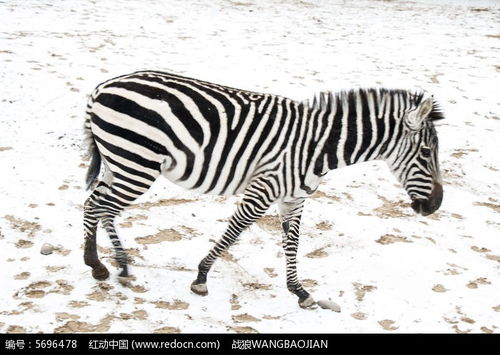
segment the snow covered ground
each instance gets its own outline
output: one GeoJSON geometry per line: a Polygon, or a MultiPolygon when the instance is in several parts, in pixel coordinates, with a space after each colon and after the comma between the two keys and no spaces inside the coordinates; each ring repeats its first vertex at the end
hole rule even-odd
{"type": "Polygon", "coordinates": [[[500,46],[499,3],[494,1],[316,1],[310,0],[124,1],[88,1],[29,0],[0,2],[0,256],[0,332],[452,332],[500,333],[500,237],[499,50],[500,46]],[[160,179],[135,207],[127,209],[118,222],[123,243],[129,248],[135,280],[126,288],[117,283],[108,236],[99,231],[100,255],[114,276],[105,282],[95,282],[82,259],[82,204],[87,195],[82,184],[88,162],[83,160],[82,129],[86,95],[102,80],[140,69],[162,70],[256,91],[276,93],[300,100],[310,98],[314,92],[364,86],[420,88],[431,92],[441,102],[447,119],[439,123],[440,153],[445,194],[441,210],[429,217],[414,216],[405,194],[382,163],[367,163],[330,173],[327,181],[306,205],[299,257],[299,276],[316,299],[331,299],[342,307],[341,314],[322,309],[302,310],[285,286],[284,260],[275,209],[244,233],[230,253],[216,263],[209,279],[209,295],[201,298],[188,290],[198,263],[224,229],[238,199],[194,195],[160,179]],[[40,255],[40,247],[47,242],[58,247],[53,255],[40,255]]]}

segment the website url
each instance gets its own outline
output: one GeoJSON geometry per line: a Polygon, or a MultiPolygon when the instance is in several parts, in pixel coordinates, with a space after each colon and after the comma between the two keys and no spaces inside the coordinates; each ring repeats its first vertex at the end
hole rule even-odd
{"type": "Polygon", "coordinates": [[[195,342],[191,341],[179,341],[175,340],[171,341],[137,341],[133,340],[131,345],[133,350],[140,349],[215,349],[219,349],[220,345],[219,341],[199,341],[195,342]]]}

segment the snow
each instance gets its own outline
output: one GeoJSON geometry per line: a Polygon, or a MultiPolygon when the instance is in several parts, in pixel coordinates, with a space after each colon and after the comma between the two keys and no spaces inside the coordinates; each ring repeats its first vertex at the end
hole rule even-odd
{"type": "MultiPolygon", "coordinates": [[[[68,1],[0,2],[0,109],[0,167],[0,232],[1,254],[0,332],[151,332],[167,326],[178,332],[450,332],[500,332],[500,194],[498,52],[500,7],[496,1],[311,1],[285,0],[277,2],[243,0],[189,1],[68,1]],[[82,205],[87,195],[84,186],[83,114],[87,96],[97,84],[112,77],[142,69],[164,70],[235,87],[278,94],[303,101],[319,91],[365,86],[425,89],[441,102],[447,119],[439,124],[440,154],[445,193],[441,209],[431,217],[416,216],[408,205],[408,199],[382,162],[366,163],[331,172],[316,197],[307,201],[303,218],[298,271],[316,299],[330,299],[342,307],[341,314],[322,309],[304,310],[297,306],[297,299],[287,291],[280,232],[272,222],[252,225],[225,258],[217,261],[208,279],[209,296],[201,297],[190,292],[189,285],[195,277],[197,265],[223,231],[238,199],[195,195],[160,179],[137,203],[151,202],[150,209],[129,208],[118,221],[120,235],[133,260],[131,270],[136,278],[128,289],[117,283],[117,268],[111,264],[110,241],[101,229],[98,235],[101,257],[113,275],[106,282],[96,282],[83,262],[82,205]],[[153,244],[139,244],[136,239],[169,230],[181,239],[153,244]],[[44,242],[57,246],[52,255],[39,254],[44,242]]],[[[278,214],[274,206],[267,215],[278,214]]]]}

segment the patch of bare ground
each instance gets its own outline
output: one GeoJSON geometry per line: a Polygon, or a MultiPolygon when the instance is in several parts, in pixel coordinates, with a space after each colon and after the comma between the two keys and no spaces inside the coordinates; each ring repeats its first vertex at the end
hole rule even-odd
{"type": "Polygon", "coordinates": [[[244,314],[234,315],[232,316],[232,320],[236,323],[256,322],[260,322],[261,320],[247,313],[242,313],[244,314]]]}
{"type": "Polygon", "coordinates": [[[178,227],[183,230],[185,239],[192,239],[192,237],[198,236],[200,235],[196,230],[192,228],[187,226],[182,225],[178,227]]]}
{"type": "Polygon", "coordinates": [[[158,308],[172,310],[184,310],[188,308],[189,304],[180,300],[177,300],[177,299],[172,302],[161,301],[151,302],[149,303],[153,304],[158,308]]]}
{"type": "Polygon", "coordinates": [[[56,293],[64,295],[68,295],[73,291],[74,287],[65,280],[56,280],[56,282],[57,286],[53,289],[48,292],[51,293],[56,293]]]}
{"type": "Polygon", "coordinates": [[[476,206],[480,206],[489,208],[493,210],[494,212],[499,213],[500,213],[500,204],[496,203],[482,202],[475,202],[474,205],[476,206]]]}
{"type": "Polygon", "coordinates": [[[39,282],[34,282],[15,293],[14,298],[21,298],[23,295],[29,298],[42,298],[46,295],[46,291],[44,289],[49,287],[50,285],[51,287],[51,282],[45,281],[37,281],[39,282]]]}
{"type": "Polygon", "coordinates": [[[441,272],[444,273],[442,274],[449,276],[453,276],[463,274],[458,269],[454,268],[449,268],[441,272]]]}
{"type": "Polygon", "coordinates": [[[467,155],[472,152],[478,152],[478,150],[473,148],[474,149],[456,149],[455,148],[454,153],[451,154],[452,157],[459,159],[466,155],[467,155]]]}
{"type": "Polygon", "coordinates": [[[85,301],[75,301],[73,300],[68,303],[68,305],[69,307],[74,308],[82,308],[90,305],[89,304],[89,303],[85,301]]]}
{"type": "Polygon", "coordinates": [[[439,293],[443,293],[449,290],[447,289],[441,284],[437,284],[432,287],[432,289],[433,291],[439,293]]]}
{"type": "Polygon", "coordinates": [[[323,221],[316,224],[316,228],[320,230],[325,231],[331,230],[333,226],[330,222],[326,221],[323,221]]]}
{"type": "Polygon", "coordinates": [[[35,222],[28,221],[11,215],[5,215],[4,217],[10,224],[12,228],[28,234],[29,237],[33,237],[35,234],[41,230],[41,226],[39,223],[35,222]]]}
{"type": "Polygon", "coordinates": [[[438,76],[442,76],[444,74],[440,73],[436,73],[436,74],[431,75],[430,80],[431,78],[431,82],[435,84],[439,84],[440,83],[438,79],[438,76]]]}
{"type": "Polygon", "coordinates": [[[14,149],[11,147],[0,147],[0,153],[2,151],[6,151],[14,149]]]}
{"type": "MultiPolygon", "coordinates": [[[[436,242],[433,238],[429,237],[425,237],[425,239],[426,239],[433,243],[434,244],[436,244],[436,242]]],[[[418,236],[414,236],[412,237],[416,237],[418,236]]],[[[419,236],[418,238],[420,238],[419,236]]]]}
{"type": "Polygon", "coordinates": [[[17,241],[15,245],[16,247],[21,249],[30,248],[34,245],[32,241],[21,239],[17,241]]]}
{"type": "Polygon", "coordinates": [[[17,280],[24,280],[28,278],[29,278],[30,274],[29,272],[24,272],[20,273],[14,276],[14,279],[17,280]]]}
{"type": "Polygon", "coordinates": [[[231,254],[228,250],[224,250],[220,257],[220,258],[225,261],[230,262],[237,262],[238,259],[235,258],[233,254],[231,254]]]}
{"type": "Polygon", "coordinates": [[[251,282],[249,283],[244,283],[242,284],[245,288],[253,290],[270,290],[272,289],[272,285],[267,284],[263,284],[255,282],[251,282]]]}
{"type": "Polygon", "coordinates": [[[258,332],[258,331],[251,327],[245,326],[239,326],[235,327],[228,327],[228,329],[236,333],[247,334],[257,334],[258,332]]]}
{"type": "Polygon", "coordinates": [[[54,252],[57,254],[62,256],[66,256],[70,254],[72,250],[66,249],[60,245],[58,245],[54,248],[54,252]]]}
{"type": "Polygon", "coordinates": [[[249,2],[235,1],[229,0],[228,2],[233,6],[250,7],[254,6],[255,5],[251,2],[249,2]]]}
{"type": "Polygon", "coordinates": [[[124,222],[123,222],[118,225],[122,228],[128,228],[132,227],[133,223],[133,222],[137,221],[146,220],[149,218],[145,215],[139,214],[140,215],[135,215],[127,217],[124,222]]]}
{"type": "Polygon", "coordinates": [[[137,304],[142,304],[146,303],[146,300],[144,298],[138,297],[134,297],[134,303],[137,304]]]}
{"type": "Polygon", "coordinates": [[[45,267],[48,272],[58,272],[66,268],[66,266],[47,266],[45,267]]]}
{"type": "Polygon", "coordinates": [[[110,297],[110,291],[115,287],[105,282],[101,282],[99,283],[93,287],[94,291],[86,295],[86,299],[101,302],[110,297]]]}
{"type": "Polygon", "coordinates": [[[148,313],[144,310],[135,310],[137,311],[133,311],[132,314],[133,318],[137,320],[146,320],[148,317],[148,313]]]}
{"type": "Polygon", "coordinates": [[[327,198],[334,201],[338,201],[342,200],[338,197],[336,196],[329,195],[321,191],[317,190],[312,196],[314,198],[327,198]]]}
{"type": "Polygon", "coordinates": [[[135,285],[131,283],[128,283],[124,285],[124,286],[132,291],[132,292],[137,293],[145,293],[149,290],[144,287],[145,286],[139,285],[135,285]]]}
{"type": "Polygon", "coordinates": [[[386,234],[382,236],[377,240],[374,242],[376,242],[383,245],[391,244],[399,242],[409,243],[413,242],[404,237],[391,234],[386,234]]]}
{"type": "Polygon", "coordinates": [[[177,231],[171,228],[169,229],[162,230],[155,234],[143,237],[139,237],[135,238],[136,242],[143,245],[154,244],[160,243],[166,241],[178,241],[182,239],[182,235],[177,231]]]}
{"type": "Polygon", "coordinates": [[[274,268],[264,268],[264,272],[271,278],[274,278],[278,276],[278,274],[276,273],[274,268]]]}
{"type": "Polygon", "coordinates": [[[239,305],[239,300],[237,295],[236,294],[232,294],[230,301],[231,306],[231,310],[239,310],[241,307],[240,303],[239,305]]]}
{"type": "Polygon", "coordinates": [[[22,327],[23,326],[14,325],[10,325],[7,329],[7,333],[25,333],[27,332],[26,328],[22,327]]]}
{"type": "Polygon", "coordinates": [[[280,231],[282,227],[281,228],[281,224],[279,216],[275,215],[264,215],[256,221],[256,224],[260,227],[267,230],[272,231],[280,231]]]}
{"type": "Polygon", "coordinates": [[[486,254],[484,257],[487,259],[498,262],[500,262],[500,255],[486,254]]]}
{"type": "Polygon", "coordinates": [[[500,262],[500,256],[495,255],[491,254],[485,254],[491,252],[491,250],[483,247],[473,246],[471,246],[471,249],[476,252],[481,253],[484,258],[488,259],[493,261],[500,262]]]}
{"type": "MultiPolygon", "coordinates": [[[[99,254],[111,254],[112,250],[111,248],[106,247],[102,247],[98,245],[97,244],[97,249],[99,254]]],[[[83,243],[82,246],[83,248],[83,243]]]]}
{"type": "Polygon", "coordinates": [[[377,289],[377,287],[372,285],[363,285],[360,283],[356,283],[358,282],[354,283],[353,284],[357,301],[363,301],[364,298],[367,293],[372,292],[377,289]]]}
{"type": "Polygon", "coordinates": [[[59,312],[55,314],[56,321],[73,320],[81,319],[80,318],[80,316],[75,314],[71,314],[64,312],[59,312]]]}
{"type": "Polygon", "coordinates": [[[2,311],[1,310],[0,315],[5,315],[9,316],[14,315],[20,315],[29,310],[33,311],[38,312],[38,308],[37,307],[33,302],[29,301],[25,302],[22,302],[18,304],[14,310],[10,311],[2,311]]]}
{"type": "Polygon", "coordinates": [[[468,317],[463,316],[465,317],[461,317],[460,320],[463,322],[470,324],[474,324],[476,323],[475,320],[472,319],[468,317]]]}
{"type": "Polygon", "coordinates": [[[492,283],[486,279],[488,278],[486,278],[482,277],[475,280],[469,282],[466,286],[471,289],[477,289],[479,285],[488,285],[492,283]]]}
{"type": "Polygon", "coordinates": [[[456,264],[452,263],[448,263],[446,264],[453,268],[462,269],[460,270],[468,271],[468,268],[460,266],[456,264]]]}
{"type": "Polygon", "coordinates": [[[137,248],[128,248],[126,249],[127,255],[127,262],[134,265],[136,264],[136,259],[145,260],[143,256],[141,255],[141,251],[137,248]]]}
{"type": "Polygon", "coordinates": [[[314,287],[318,285],[318,282],[316,280],[310,279],[304,279],[300,281],[303,287],[310,288],[314,287]]]}
{"type": "Polygon", "coordinates": [[[483,326],[483,327],[480,328],[481,331],[486,334],[492,334],[494,331],[493,330],[483,326]]]}
{"type": "Polygon", "coordinates": [[[175,327],[165,326],[154,330],[154,333],[165,334],[177,334],[181,333],[180,329],[175,327]]]}
{"type": "Polygon", "coordinates": [[[389,200],[382,196],[378,195],[378,199],[382,200],[382,206],[381,206],[373,210],[378,217],[382,218],[407,217],[412,216],[412,214],[406,211],[410,209],[410,204],[406,202],[401,200],[397,201],[393,201],[389,200]]]}
{"type": "Polygon", "coordinates": [[[466,334],[471,332],[473,330],[469,329],[463,330],[458,327],[458,325],[455,325],[451,328],[454,329],[455,333],[460,334],[466,334]]]}
{"type": "Polygon", "coordinates": [[[54,333],[85,333],[92,332],[101,333],[109,331],[110,326],[112,321],[115,317],[108,315],[100,320],[97,324],[92,324],[92,323],[73,320],[68,321],[64,325],[54,329],[54,333]]]}
{"type": "Polygon", "coordinates": [[[442,316],[443,320],[449,324],[457,324],[460,322],[456,320],[455,317],[451,318],[450,317],[442,316]]]}
{"type": "Polygon", "coordinates": [[[306,254],[305,256],[309,258],[320,258],[327,257],[328,255],[328,254],[324,249],[331,247],[331,244],[328,244],[320,248],[314,250],[306,254]]]}
{"type": "Polygon", "coordinates": [[[365,320],[367,319],[367,315],[365,313],[361,312],[356,312],[351,314],[352,317],[358,320],[365,320]]]}
{"type": "Polygon", "coordinates": [[[161,200],[154,202],[146,202],[132,205],[126,208],[129,209],[136,209],[149,210],[150,208],[157,207],[170,206],[188,203],[193,202],[193,200],[183,199],[161,199],[161,200]]]}
{"type": "Polygon", "coordinates": [[[398,329],[400,327],[396,326],[395,325],[395,321],[387,319],[383,320],[378,322],[382,327],[384,330],[393,331],[398,329]]]}
{"type": "Polygon", "coordinates": [[[445,167],[441,169],[441,174],[446,184],[448,184],[458,186],[462,186],[464,185],[463,180],[464,174],[463,170],[460,166],[455,164],[455,165],[450,168],[445,167]]]}
{"type": "Polygon", "coordinates": [[[187,266],[181,265],[170,264],[165,267],[169,270],[176,271],[191,272],[198,271],[196,270],[191,268],[185,267],[187,266]]]}
{"type": "Polygon", "coordinates": [[[487,248],[475,246],[471,246],[471,249],[476,252],[481,253],[489,252],[492,250],[487,249],[487,248]]]}

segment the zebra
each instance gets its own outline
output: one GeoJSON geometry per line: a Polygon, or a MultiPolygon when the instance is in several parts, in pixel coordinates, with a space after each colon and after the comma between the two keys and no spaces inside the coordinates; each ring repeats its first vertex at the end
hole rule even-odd
{"type": "Polygon", "coordinates": [[[432,213],[440,207],[443,195],[442,183],[438,161],[438,140],[434,122],[445,117],[436,100],[423,92],[398,89],[369,88],[319,93],[312,101],[299,102],[281,96],[241,90],[178,75],[156,71],[139,71],[102,82],[91,94],[86,109],[85,128],[91,159],[85,183],[93,190],[84,205],[84,263],[91,267],[94,279],[103,280],[109,278],[109,271],[98,259],[96,244],[96,230],[99,220],[110,237],[120,269],[119,280],[128,279],[127,255],[121,244],[114,226],[114,220],[122,210],[147,191],[160,174],[179,186],[196,192],[226,196],[243,195],[223,235],[199,264],[197,276],[190,289],[198,295],[208,295],[207,275],[216,259],[235,242],[243,231],[264,214],[274,203],[278,204],[286,262],[286,282],[288,290],[295,294],[301,307],[310,308],[317,304],[298,280],[296,263],[301,217],[305,199],[314,193],[325,175],[331,170],[370,160],[384,160],[408,194],[414,211],[424,216],[432,213]],[[101,165],[104,171],[99,180],[101,165]]]}

